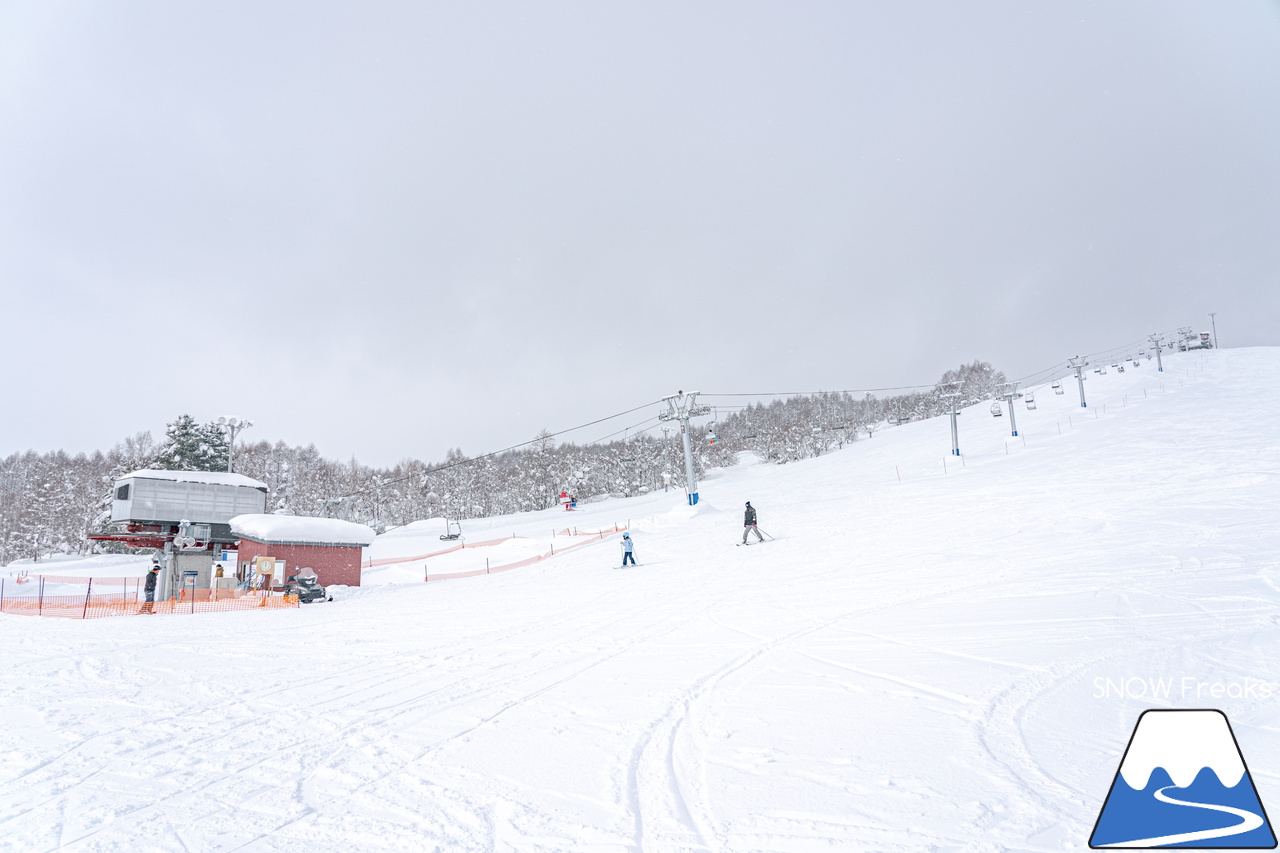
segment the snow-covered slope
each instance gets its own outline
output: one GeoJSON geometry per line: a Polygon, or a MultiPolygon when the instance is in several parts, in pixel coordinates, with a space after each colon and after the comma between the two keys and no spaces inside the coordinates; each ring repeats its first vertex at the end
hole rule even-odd
{"type": "MultiPolygon", "coordinates": [[[[67,622],[3,616],[5,726],[0,726],[0,837],[20,850],[597,850],[1083,850],[1138,714],[1147,707],[1220,708],[1229,716],[1263,802],[1280,802],[1280,682],[1273,655],[1280,638],[1280,402],[1269,392],[1280,369],[1280,349],[1173,354],[1159,376],[1152,363],[1088,380],[1090,408],[1081,411],[1071,382],[1063,396],[1037,393],[1038,410],[1018,412],[1019,438],[979,405],[960,418],[962,460],[952,457],[946,419],[896,426],[824,458],[786,466],[747,464],[709,476],[693,509],[678,492],[463,524],[468,541],[508,541],[368,570],[366,586],[296,611],[67,622]],[[612,537],[503,574],[423,584],[424,566],[444,574],[524,559],[565,543],[558,531],[630,524],[641,566],[622,570],[612,537]],[[739,548],[743,501],[751,500],[773,542],[739,548]]],[[[391,531],[369,550],[379,560],[418,556],[447,548],[434,521],[391,531]]]]}

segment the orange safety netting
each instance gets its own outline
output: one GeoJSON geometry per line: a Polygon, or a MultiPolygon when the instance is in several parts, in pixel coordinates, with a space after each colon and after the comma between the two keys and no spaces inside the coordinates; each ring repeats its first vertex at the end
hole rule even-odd
{"type": "Polygon", "coordinates": [[[419,555],[387,558],[371,559],[362,561],[362,568],[370,568],[378,566],[421,560],[453,552],[467,548],[472,548],[496,545],[508,541],[513,537],[503,538],[470,543],[463,543],[438,551],[419,555]]]}
{"type": "MultiPolygon", "coordinates": [[[[148,606],[140,597],[131,592],[102,595],[84,595],[6,596],[0,603],[0,612],[17,614],[72,618],[91,618],[137,614],[148,606]]],[[[275,609],[300,606],[297,596],[276,594],[272,595],[223,589],[215,590],[201,589],[193,596],[189,590],[182,598],[153,602],[148,609],[155,614],[183,614],[262,609],[275,609]]]]}
{"type": "MultiPolygon", "coordinates": [[[[438,574],[433,577],[428,570],[423,579],[427,582],[474,577],[503,572],[537,563],[556,555],[557,551],[553,546],[547,553],[518,561],[498,566],[490,566],[486,560],[486,569],[455,573],[438,574]]],[[[613,532],[608,534],[604,531],[588,534],[579,534],[593,537],[588,541],[582,541],[560,548],[561,553],[572,549],[602,541],[608,535],[610,536],[624,528],[616,528],[613,532]]]]}
{"type": "Polygon", "coordinates": [[[132,586],[141,584],[145,582],[145,576],[103,577],[69,576],[61,576],[42,574],[27,575],[26,580],[19,580],[19,582],[37,582],[41,580],[47,583],[65,583],[85,585],[91,582],[93,586],[132,586]]]}
{"type": "MultiPolygon", "coordinates": [[[[499,544],[519,538],[529,538],[514,536],[468,543],[464,542],[454,546],[437,551],[418,555],[371,559],[367,559],[362,562],[362,568],[370,568],[387,565],[424,560],[450,553],[463,549],[491,546],[499,544]]],[[[552,531],[555,536],[568,536],[600,538],[607,534],[619,532],[626,529],[616,524],[609,528],[590,531],[566,528],[558,531],[552,531]]]]}

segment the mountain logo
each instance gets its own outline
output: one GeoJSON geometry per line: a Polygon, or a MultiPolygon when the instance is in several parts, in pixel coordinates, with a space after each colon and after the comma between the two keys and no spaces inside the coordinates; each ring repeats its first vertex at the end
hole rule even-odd
{"type": "Polygon", "coordinates": [[[1278,844],[1225,713],[1211,709],[1181,710],[1148,710],[1141,713],[1088,843],[1094,849],[1192,847],[1199,849],[1275,849],[1278,844]]]}

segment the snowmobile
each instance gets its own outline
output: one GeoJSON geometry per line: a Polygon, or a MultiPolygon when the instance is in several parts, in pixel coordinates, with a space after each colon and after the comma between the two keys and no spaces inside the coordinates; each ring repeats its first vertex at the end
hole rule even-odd
{"type": "Polygon", "coordinates": [[[319,585],[315,576],[305,576],[300,578],[296,575],[289,575],[283,590],[284,595],[296,595],[301,603],[311,603],[317,601],[332,601],[332,596],[326,596],[326,591],[324,587],[319,585]]]}

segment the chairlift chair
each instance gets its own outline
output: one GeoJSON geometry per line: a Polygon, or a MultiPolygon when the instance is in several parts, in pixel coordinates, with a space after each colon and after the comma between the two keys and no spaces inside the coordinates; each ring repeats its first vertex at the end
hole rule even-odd
{"type": "Polygon", "coordinates": [[[991,406],[991,413],[993,417],[1002,417],[1003,413],[1002,408],[998,402],[993,402],[991,406]]]}
{"type": "Polygon", "coordinates": [[[1057,395],[1062,395],[1065,393],[1063,389],[1060,381],[1054,381],[1051,386],[1053,391],[1057,395]]]}
{"type": "Polygon", "coordinates": [[[1122,364],[1117,364],[1116,367],[1117,372],[1121,373],[1125,372],[1125,366],[1122,364]]]}
{"type": "Polygon", "coordinates": [[[452,541],[461,538],[460,521],[447,520],[446,525],[446,533],[438,537],[443,541],[452,541]]]}
{"type": "Polygon", "coordinates": [[[1034,410],[1038,407],[1035,402],[1034,393],[1029,392],[1025,395],[1024,399],[1028,410],[1034,410]]]}

